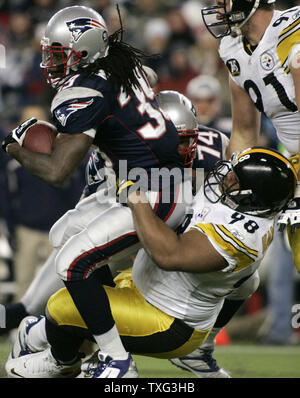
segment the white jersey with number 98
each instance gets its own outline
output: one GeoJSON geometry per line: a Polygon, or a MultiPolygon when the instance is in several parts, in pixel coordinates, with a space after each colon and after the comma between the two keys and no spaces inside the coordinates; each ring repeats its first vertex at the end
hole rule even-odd
{"type": "MultiPolygon", "coordinates": [[[[201,273],[177,272],[168,272],[157,267],[143,249],[138,252],[132,274],[134,283],[147,301],[151,304],[168,314],[182,320],[191,326],[201,330],[208,330],[213,326],[225,298],[236,291],[247,279],[254,275],[262,260],[268,247],[272,242],[274,230],[274,218],[262,218],[237,212],[221,203],[212,203],[206,198],[202,187],[195,197],[193,208],[193,214],[184,225],[185,231],[196,230],[205,235],[216,250],[226,259],[228,266],[220,271],[201,273]]],[[[205,254],[199,250],[199,258],[205,254]]]]}

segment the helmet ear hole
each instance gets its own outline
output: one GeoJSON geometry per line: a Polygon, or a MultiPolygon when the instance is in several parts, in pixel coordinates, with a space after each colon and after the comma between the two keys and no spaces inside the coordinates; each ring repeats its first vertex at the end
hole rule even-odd
{"type": "Polygon", "coordinates": [[[84,51],[81,51],[82,58],[86,58],[88,56],[88,52],[86,50],[82,50],[84,51]]]}

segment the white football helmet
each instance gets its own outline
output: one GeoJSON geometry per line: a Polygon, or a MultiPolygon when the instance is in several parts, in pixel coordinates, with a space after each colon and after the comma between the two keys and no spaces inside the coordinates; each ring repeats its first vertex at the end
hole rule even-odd
{"type": "Polygon", "coordinates": [[[170,91],[166,90],[160,92],[155,96],[161,109],[166,116],[168,118],[173,122],[180,137],[180,144],[178,150],[179,154],[182,156],[185,166],[191,166],[192,163],[196,154],[198,134],[198,129],[197,118],[194,106],[190,100],[182,94],[176,91],[170,91]]]}
{"type": "Polygon", "coordinates": [[[108,32],[106,24],[101,15],[92,9],[84,6],[71,6],[58,11],[49,21],[46,28],[45,34],[41,41],[42,60],[41,67],[44,76],[47,82],[55,87],[61,84],[69,74],[71,70],[75,71],[80,67],[87,66],[99,58],[106,57],[108,53],[108,32]]]}

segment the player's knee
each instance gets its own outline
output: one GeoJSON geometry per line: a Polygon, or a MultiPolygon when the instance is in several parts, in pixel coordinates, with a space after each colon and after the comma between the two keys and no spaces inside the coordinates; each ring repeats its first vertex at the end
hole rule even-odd
{"type": "Polygon", "coordinates": [[[50,242],[54,248],[59,248],[62,244],[64,235],[67,228],[69,215],[69,212],[67,212],[59,219],[55,223],[50,230],[49,234],[49,238],[50,242]]]}
{"type": "Polygon", "coordinates": [[[53,247],[58,248],[62,246],[71,236],[80,231],[79,222],[79,217],[77,209],[73,209],[64,214],[52,227],[49,233],[49,239],[53,247]]]}
{"type": "Polygon", "coordinates": [[[80,280],[85,278],[86,273],[93,270],[92,264],[95,265],[100,262],[102,258],[106,258],[101,253],[101,251],[93,250],[95,247],[94,243],[90,240],[86,231],[82,231],[82,232],[71,237],[59,251],[55,259],[55,267],[57,275],[63,280],[80,280]]]}
{"type": "Polygon", "coordinates": [[[66,288],[62,288],[51,296],[48,301],[46,309],[46,315],[49,320],[54,323],[60,326],[64,325],[81,327],[86,329],[86,326],[73,301],[67,289],[66,288]]]}
{"type": "Polygon", "coordinates": [[[64,261],[60,252],[59,252],[56,257],[55,262],[55,267],[56,273],[61,280],[66,281],[67,279],[68,270],[68,266],[70,266],[70,264],[68,264],[64,261]]]}

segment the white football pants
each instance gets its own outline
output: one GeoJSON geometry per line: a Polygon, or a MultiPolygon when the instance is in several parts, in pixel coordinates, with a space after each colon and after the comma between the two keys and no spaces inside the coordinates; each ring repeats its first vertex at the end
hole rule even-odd
{"type": "MultiPolygon", "coordinates": [[[[113,203],[107,209],[106,204],[99,203],[96,193],[79,202],[75,209],[67,213],[55,223],[50,232],[50,240],[54,248],[60,248],[55,260],[56,266],[56,271],[62,280],[67,281],[85,279],[97,268],[111,262],[118,262],[124,258],[135,253],[140,247],[133,221],[132,213],[129,208],[118,203],[113,203]]],[[[155,192],[146,192],[148,199],[154,211],[170,228],[174,229],[181,224],[191,203],[192,199],[191,182],[187,181],[178,185],[171,195],[175,199],[164,203],[161,193],[155,192]]]]}

